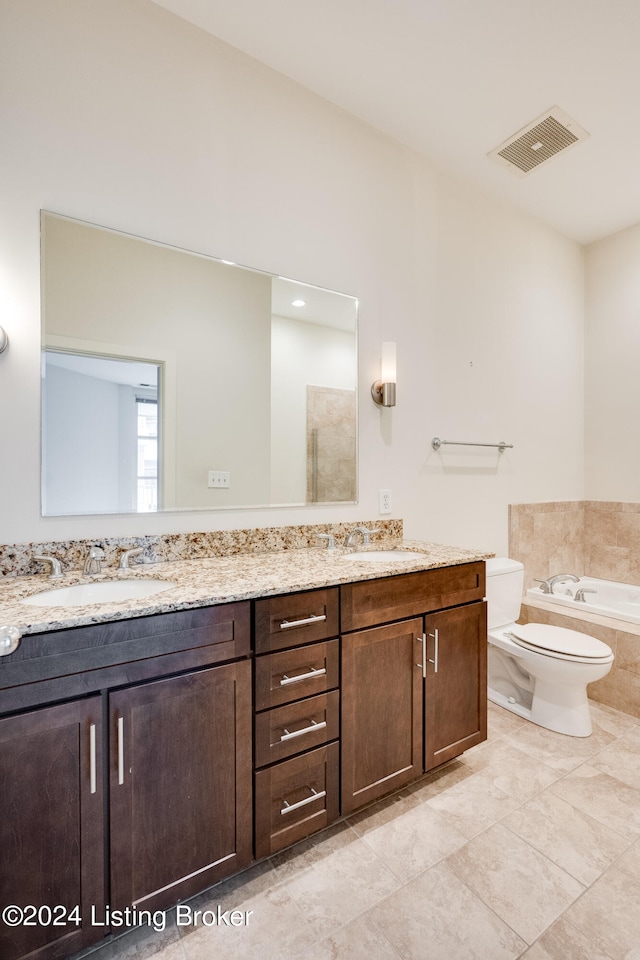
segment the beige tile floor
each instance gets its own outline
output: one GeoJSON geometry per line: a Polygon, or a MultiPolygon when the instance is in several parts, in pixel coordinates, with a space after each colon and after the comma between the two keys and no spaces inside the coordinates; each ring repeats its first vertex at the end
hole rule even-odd
{"type": "Polygon", "coordinates": [[[489,740],[405,790],[197,897],[187,905],[194,910],[238,910],[237,920],[248,920],[237,926],[179,925],[173,911],[162,933],[142,927],[85,955],[95,960],[401,960],[640,960],[640,720],[592,703],[594,731],[589,739],[568,738],[537,727],[489,704],[489,740]]]}

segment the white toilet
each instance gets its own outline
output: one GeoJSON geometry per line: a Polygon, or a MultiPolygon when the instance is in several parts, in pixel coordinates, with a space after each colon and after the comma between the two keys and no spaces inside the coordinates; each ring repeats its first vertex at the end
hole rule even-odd
{"type": "Polygon", "coordinates": [[[586,688],[588,684],[605,676],[610,670],[615,656],[609,646],[599,640],[580,632],[559,627],[535,623],[521,625],[514,622],[519,618],[524,578],[524,566],[517,561],[504,558],[486,560],[486,594],[488,609],[488,698],[518,715],[556,732],[581,737],[590,736],[592,728],[586,688]]]}

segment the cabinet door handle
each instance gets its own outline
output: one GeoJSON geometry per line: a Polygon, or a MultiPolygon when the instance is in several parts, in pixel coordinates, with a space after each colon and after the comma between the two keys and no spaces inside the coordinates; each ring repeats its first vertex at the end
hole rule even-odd
{"type": "Polygon", "coordinates": [[[438,673],[438,666],[439,644],[438,628],[435,628],[434,633],[428,636],[434,638],[434,658],[427,661],[434,664],[434,673],[438,673]]]}
{"type": "Polygon", "coordinates": [[[316,668],[310,667],[308,672],[292,677],[286,675],[283,675],[280,681],[280,686],[285,686],[289,684],[295,683],[326,674],[326,668],[316,668]]]}
{"type": "Polygon", "coordinates": [[[417,663],[416,666],[420,668],[422,671],[423,678],[426,677],[426,665],[427,661],[426,654],[426,635],[424,632],[421,637],[416,637],[416,641],[422,645],[422,663],[417,663]]]}
{"type": "Polygon", "coordinates": [[[327,726],[326,721],[318,722],[312,719],[309,726],[290,732],[284,727],[284,732],[280,737],[280,742],[284,742],[305,734],[325,728],[327,726]]]}
{"type": "Polygon", "coordinates": [[[307,625],[318,622],[326,621],[326,614],[314,615],[293,621],[284,620],[280,622],[280,629],[283,630],[307,625]]]}
{"type": "Polygon", "coordinates": [[[95,795],[97,788],[97,776],[96,753],[96,725],[92,722],[89,727],[89,741],[90,763],[90,793],[95,795]]]}
{"type": "Polygon", "coordinates": [[[119,785],[124,784],[124,717],[118,717],[117,726],[118,765],[118,781],[119,785]]]}
{"type": "Polygon", "coordinates": [[[283,802],[284,806],[280,809],[280,814],[284,815],[326,796],[326,792],[325,790],[318,792],[314,788],[310,788],[312,792],[312,795],[304,799],[293,804],[289,804],[285,799],[283,802]]]}

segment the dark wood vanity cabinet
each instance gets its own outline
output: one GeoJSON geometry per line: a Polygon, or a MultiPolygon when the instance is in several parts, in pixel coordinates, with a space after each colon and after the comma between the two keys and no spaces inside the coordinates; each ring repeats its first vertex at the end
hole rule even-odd
{"type": "Polygon", "coordinates": [[[110,932],[104,908],[161,910],[240,870],[252,860],[273,854],[486,739],[486,625],[482,561],[278,596],[25,636],[17,650],[0,661],[0,904],[44,910],[34,925],[0,924],[1,960],[62,960],[110,932]]]}
{"type": "Polygon", "coordinates": [[[255,777],[255,853],[258,858],[269,855],[326,826],[339,816],[339,641],[337,637],[339,622],[339,588],[330,588],[255,601],[255,714],[254,729],[255,777]]]}
{"type": "Polygon", "coordinates": [[[343,815],[407,783],[486,738],[486,619],[484,563],[480,562],[346,585],[341,588],[342,654],[341,802],[343,815]]]}
{"type": "Polygon", "coordinates": [[[104,937],[110,927],[103,909],[162,909],[243,868],[253,858],[252,805],[250,604],[238,603],[24,637],[17,651],[0,662],[0,709],[40,699],[45,702],[74,690],[77,699],[0,718],[0,905],[32,905],[45,911],[60,906],[82,920],[80,926],[42,923],[37,914],[35,927],[0,927],[1,960],[59,960],[104,937]]]}

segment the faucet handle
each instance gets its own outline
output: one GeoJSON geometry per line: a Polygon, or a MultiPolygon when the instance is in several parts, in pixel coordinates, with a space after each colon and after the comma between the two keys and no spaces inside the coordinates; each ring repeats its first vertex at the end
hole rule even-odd
{"type": "Polygon", "coordinates": [[[535,582],[541,584],[540,589],[543,594],[550,594],[551,591],[548,580],[539,578],[533,578],[535,582]]]}
{"type": "Polygon", "coordinates": [[[336,545],[335,538],[334,534],[329,534],[321,533],[316,536],[320,539],[327,539],[327,550],[334,550],[336,545]]]}
{"type": "Polygon", "coordinates": [[[585,594],[590,593],[595,595],[598,591],[592,588],[581,587],[576,591],[573,599],[577,602],[581,602],[586,603],[585,598],[585,594]]]}

